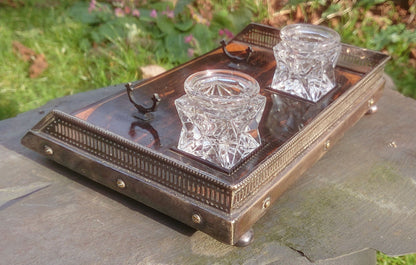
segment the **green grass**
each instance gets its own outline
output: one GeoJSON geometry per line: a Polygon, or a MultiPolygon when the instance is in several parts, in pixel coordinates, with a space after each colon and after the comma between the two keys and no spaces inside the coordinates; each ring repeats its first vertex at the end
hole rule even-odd
{"type": "Polygon", "coordinates": [[[380,265],[416,265],[416,254],[400,256],[396,257],[390,257],[380,252],[378,252],[377,255],[377,264],[380,265]]]}
{"type": "Polygon", "coordinates": [[[73,20],[66,15],[66,9],[71,5],[71,1],[61,1],[53,6],[49,6],[45,4],[39,4],[45,1],[35,1],[18,8],[0,6],[0,30],[1,34],[0,51],[0,77],[0,119],[8,118],[25,111],[36,108],[55,98],[105,86],[140,79],[141,75],[138,70],[138,66],[154,62],[152,54],[139,46],[133,47],[127,47],[125,42],[114,40],[105,47],[98,47],[87,50],[83,49],[81,45],[90,30],[89,26],[73,20]],[[14,52],[12,46],[13,41],[17,41],[40,54],[44,54],[48,63],[48,67],[38,78],[29,78],[29,69],[30,63],[22,61],[19,55],[14,52]]]}
{"type": "MultiPolygon", "coordinates": [[[[259,6],[253,4],[232,14],[228,12],[220,12],[214,17],[210,27],[196,24],[191,31],[187,32],[165,19],[152,20],[148,10],[142,10],[140,23],[132,17],[114,19],[113,13],[99,14],[97,19],[92,13],[75,11],[71,13],[71,9],[77,1],[71,0],[62,1],[30,0],[16,8],[0,4],[0,60],[7,63],[0,64],[0,120],[38,107],[55,98],[105,86],[141,79],[140,66],[151,64],[158,64],[168,69],[191,58],[186,53],[187,47],[194,48],[196,56],[212,49],[217,41],[217,31],[225,25],[237,32],[251,19],[252,10],[259,6]],[[30,63],[21,60],[19,55],[13,52],[12,44],[16,40],[39,54],[44,54],[49,66],[38,78],[29,78],[30,63]],[[184,42],[184,36],[191,34],[203,40],[193,46],[184,42]],[[91,22],[91,18],[97,20],[99,22],[91,22]],[[179,56],[181,60],[173,60],[179,56]]],[[[179,16],[185,28],[190,19],[189,12],[179,16]]],[[[88,0],[81,4],[81,10],[87,10],[88,0]]],[[[161,4],[156,1],[153,5],[157,8],[161,4]]],[[[216,6],[221,8],[221,2],[216,6]]]]}
{"type": "Polygon", "coordinates": [[[73,93],[73,87],[82,86],[82,80],[73,77],[80,76],[82,70],[74,66],[79,62],[83,63],[84,59],[77,50],[77,35],[82,34],[82,26],[72,23],[61,16],[61,8],[37,8],[33,6],[26,6],[18,9],[4,7],[0,9],[2,39],[0,43],[0,59],[3,63],[0,69],[3,77],[0,82],[0,92],[2,96],[1,109],[6,110],[9,104],[4,98],[12,101],[10,113],[5,114],[14,114],[34,108],[53,98],[73,93]],[[29,63],[19,59],[19,55],[13,53],[12,41],[18,41],[37,52],[45,54],[49,65],[45,73],[35,80],[28,77],[29,63]],[[64,36],[71,36],[70,39],[64,36]],[[68,80],[64,84],[63,80],[68,80]]]}

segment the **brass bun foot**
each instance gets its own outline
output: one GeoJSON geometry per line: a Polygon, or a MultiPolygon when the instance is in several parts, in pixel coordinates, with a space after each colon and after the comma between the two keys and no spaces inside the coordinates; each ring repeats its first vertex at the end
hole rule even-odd
{"type": "Polygon", "coordinates": [[[372,107],[371,105],[366,113],[368,115],[376,113],[378,109],[377,105],[372,105],[372,107]]]}
{"type": "Polygon", "coordinates": [[[254,236],[254,231],[251,227],[246,233],[242,235],[235,245],[236,246],[240,247],[244,247],[250,245],[253,240],[254,236]]]}

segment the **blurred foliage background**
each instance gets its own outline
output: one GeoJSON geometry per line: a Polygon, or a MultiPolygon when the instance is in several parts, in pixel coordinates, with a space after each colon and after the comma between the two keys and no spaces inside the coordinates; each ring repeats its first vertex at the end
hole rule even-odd
{"type": "MultiPolygon", "coordinates": [[[[250,22],[257,22],[278,27],[293,23],[309,23],[329,26],[339,32],[343,42],[383,52],[392,57],[385,70],[393,78],[399,91],[405,95],[416,98],[416,0],[387,1],[383,0],[337,0],[333,1],[319,0],[170,0],[165,1],[143,0],[64,0],[60,1],[46,0],[0,0],[0,116],[1,120],[38,107],[55,98],[105,86],[143,79],[143,66],[156,65],[168,69],[185,62],[218,46],[221,39],[229,40],[250,22]]],[[[416,264],[416,255],[391,258],[379,252],[378,264],[416,264]]]]}
{"type": "Polygon", "coordinates": [[[366,48],[383,52],[390,55],[392,58],[386,68],[386,72],[393,78],[400,92],[407,96],[416,98],[416,21],[415,17],[416,9],[416,1],[401,0],[397,1],[373,0],[306,1],[294,1],[274,1],[274,5],[269,6],[269,14],[265,21],[274,26],[280,27],[292,22],[319,24],[328,26],[336,30],[341,36],[343,42],[366,48]]]}
{"type": "Polygon", "coordinates": [[[394,80],[400,92],[407,96],[416,98],[416,0],[402,1],[368,0],[340,0],[336,1],[316,0],[305,1],[299,0],[170,0],[163,1],[145,0],[65,0],[61,1],[43,0],[0,0],[0,60],[4,62],[0,66],[0,119],[12,117],[19,113],[41,106],[51,99],[113,84],[137,80],[143,77],[142,66],[156,65],[169,69],[204,53],[218,46],[221,39],[230,39],[250,22],[257,22],[279,27],[292,23],[309,23],[329,26],[339,32],[343,42],[383,52],[393,56],[385,70],[394,80]]]}

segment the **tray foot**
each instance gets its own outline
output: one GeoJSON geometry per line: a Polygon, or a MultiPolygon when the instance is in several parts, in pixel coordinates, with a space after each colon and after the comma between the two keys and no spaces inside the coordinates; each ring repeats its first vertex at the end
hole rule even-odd
{"type": "Polygon", "coordinates": [[[370,107],[366,113],[366,115],[368,115],[376,113],[378,109],[377,105],[374,105],[370,106],[370,107]]]}
{"type": "Polygon", "coordinates": [[[254,238],[254,231],[251,227],[247,232],[242,235],[235,245],[236,246],[240,247],[244,247],[250,245],[254,238]]]}

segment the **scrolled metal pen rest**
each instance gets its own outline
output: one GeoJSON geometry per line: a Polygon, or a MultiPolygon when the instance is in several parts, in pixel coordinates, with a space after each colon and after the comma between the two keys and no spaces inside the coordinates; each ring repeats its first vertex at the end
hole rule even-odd
{"type": "Polygon", "coordinates": [[[271,85],[276,66],[272,48],[280,41],[278,29],[258,24],[250,24],[225,46],[227,53],[240,58],[246,58],[248,46],[252,48],[249,59],[235,63],[220,47],[204,55],[151,79],[129,86],[128,91],[121,92],[71,113],[55,110],[49,113],[25,135],[22,141],[24,145],[85,176],[168,215],[225,243],[247,245],[252,238],[252,227],[267,211],[280,196],[306,169],[314,164],[343,134],[349,128],[374,106],[380,96],[384,84],[383,73],[388,57],[384,54],[343,44],[335,72],[336,86],[316,103],[272,89],[271,85]],[[236,69],[257,79],[260,87],[260,94],[266,98],[263,115],[258,127],[261,144],[256,150],[229,169],[214,164],[201,158],[183,152],[177,148],[182,125],[174,104],[175,100],[185,95],[183,85],[186,78],[196,72],[211,69],[236,69]],[[152,113],[153,118],[139,119],[135,117],[138,110],[143,117],[147,113],[152,113]],[[130,99],[137,103],[131,105],[130,99]]]}
{"type": "Polygon", "coordinates": [[[142,120],[147,121],[151,120],[153,117],[152,112],[155,112],[161,100],[159,94],[155,93],[153,94],[152,99],[151,97],[153,103],[152,106],[148,107],[143,106],[142,104],[138,103],[133,94],[133,88],[131,83],[128,83],[124,86],[126,86],[126,92],[130,101],[136,108],[138,112],[138,113],[135,114],[135,117],[142,120]]]}

